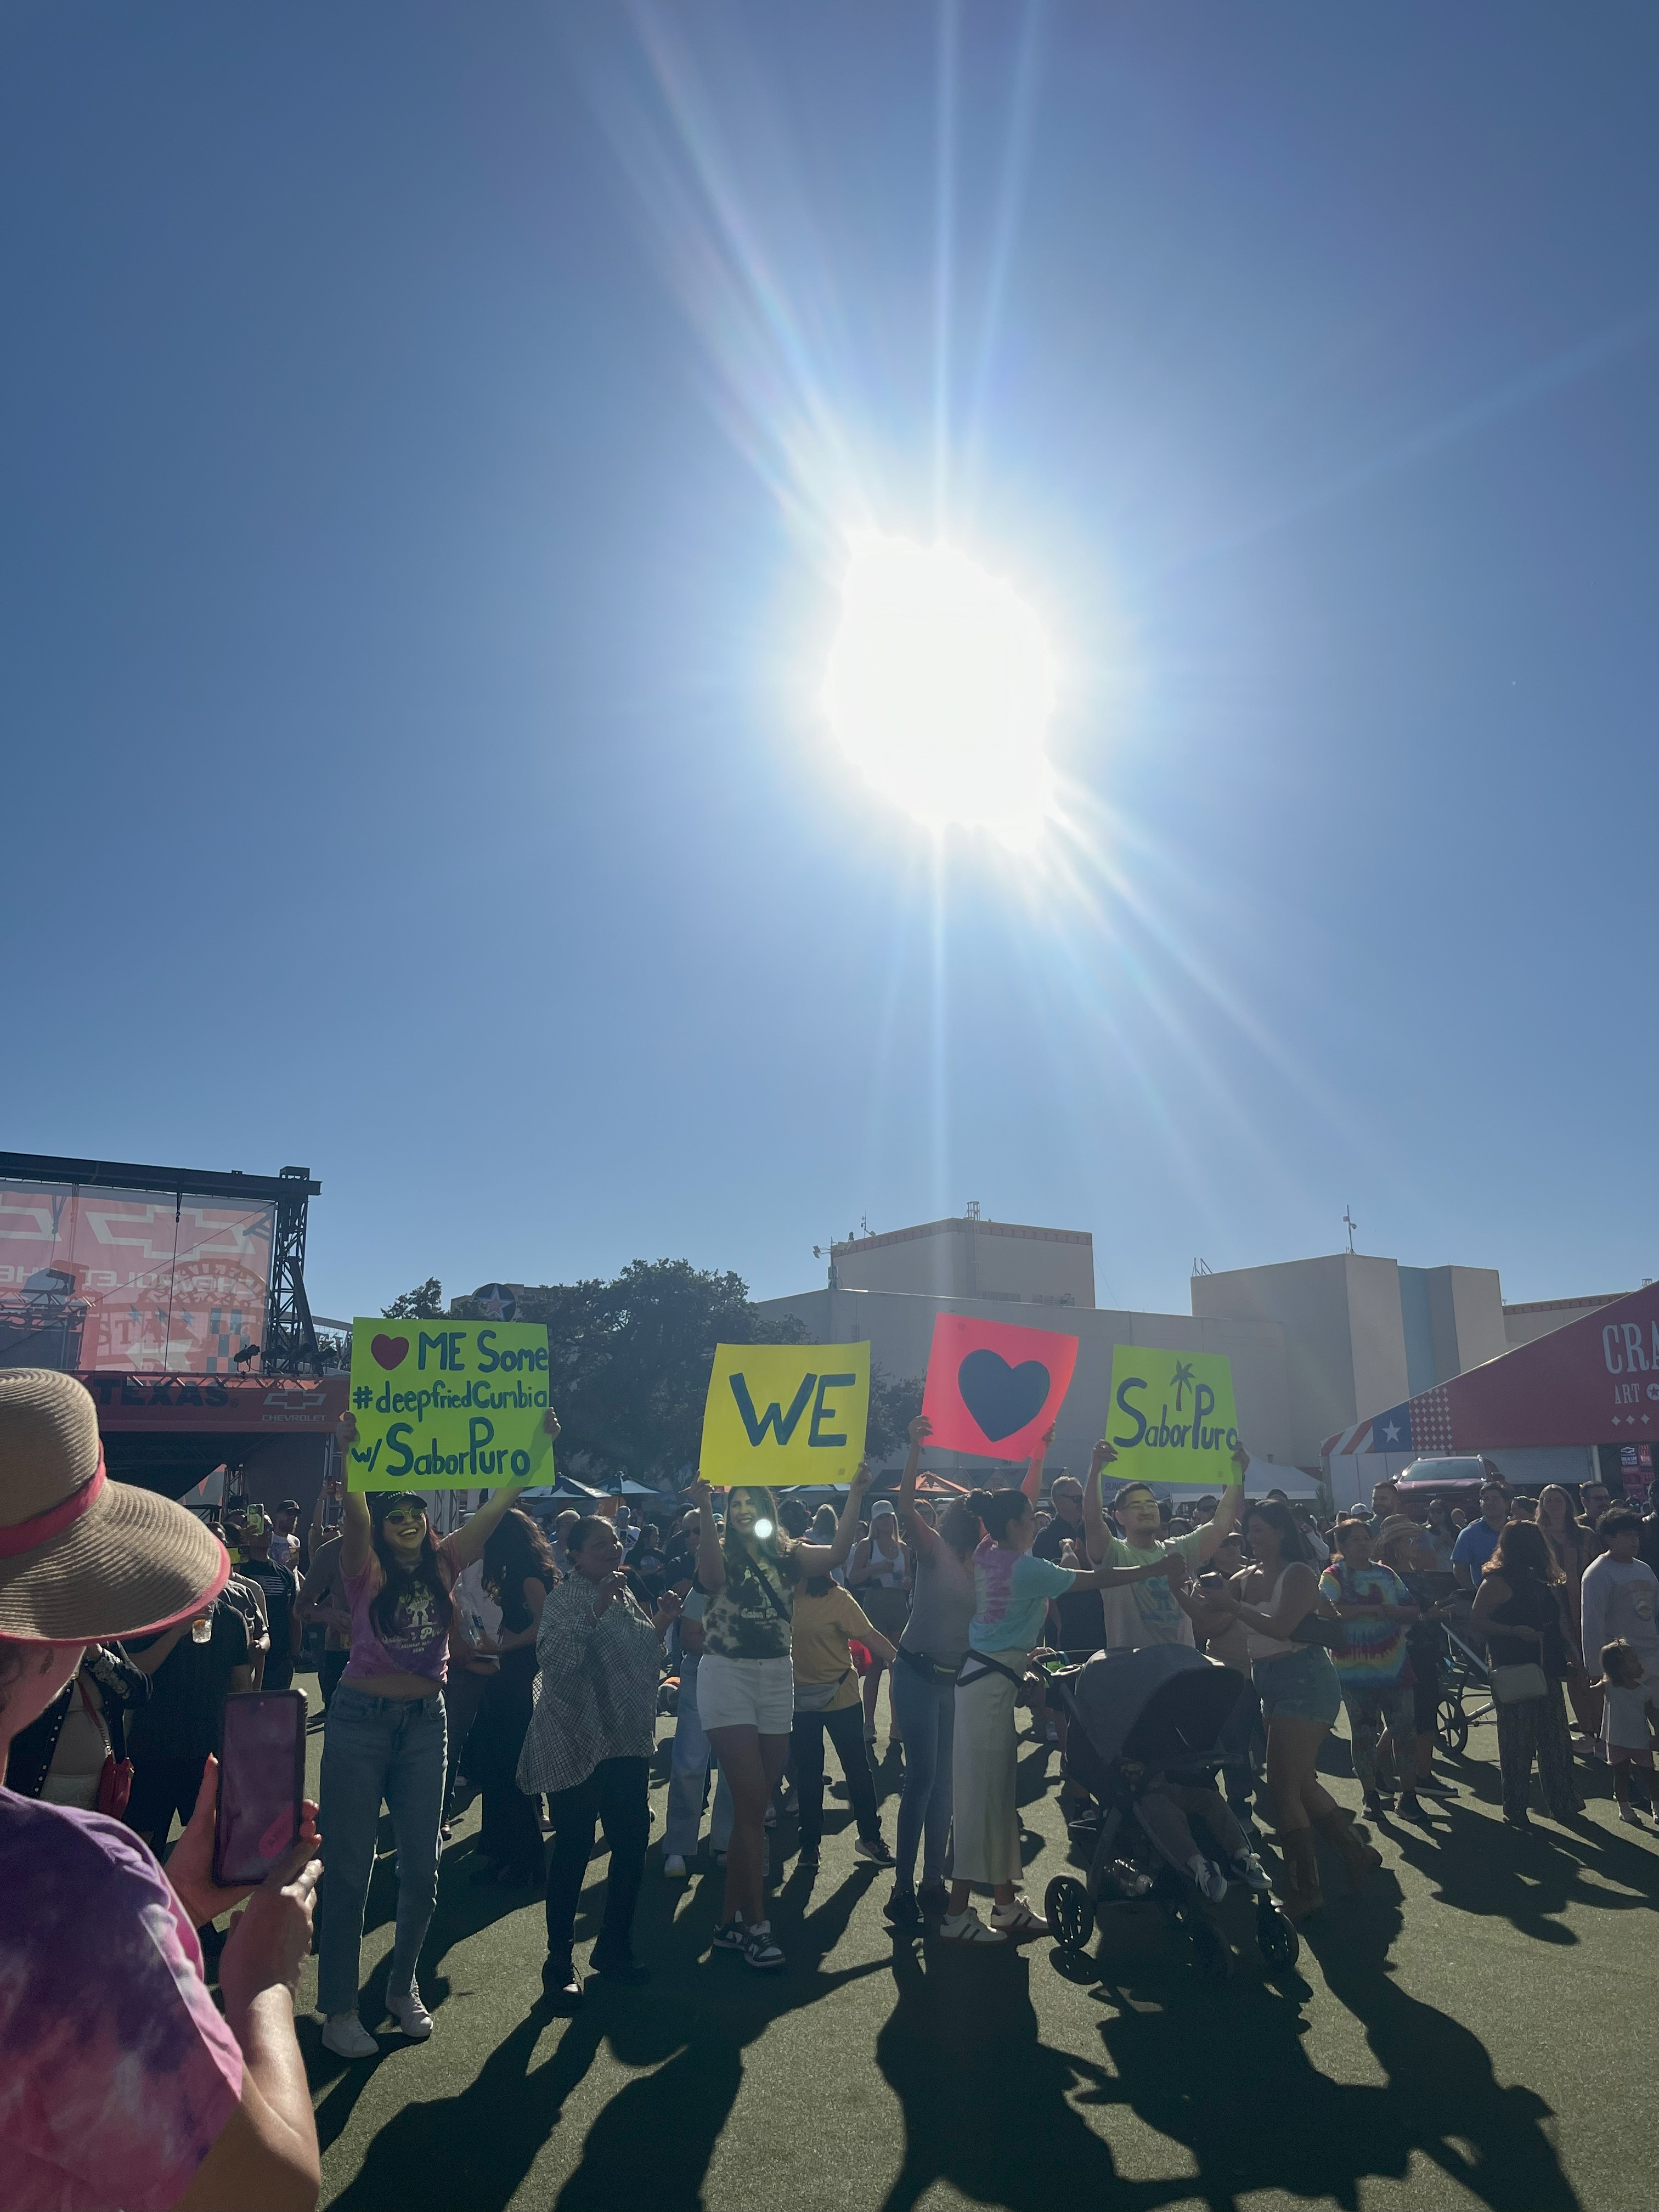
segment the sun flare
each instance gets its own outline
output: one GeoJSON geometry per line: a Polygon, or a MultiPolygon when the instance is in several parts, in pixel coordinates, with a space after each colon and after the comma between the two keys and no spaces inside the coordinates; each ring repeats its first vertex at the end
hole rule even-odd
{"type": "Polygon", "coordinates": [[[951,824],[989,830],[1009,845],[1029,846],[1038,835],[1049,808],[1052,778],[1044,741],[1055,693],[1054,662],[1036,617],[1009,586],[954,547],[870,535],[854,542],[843,587],[842,616],[825,675],[823,704],[842,746],[875,789],[935,831],[951,824]]]}

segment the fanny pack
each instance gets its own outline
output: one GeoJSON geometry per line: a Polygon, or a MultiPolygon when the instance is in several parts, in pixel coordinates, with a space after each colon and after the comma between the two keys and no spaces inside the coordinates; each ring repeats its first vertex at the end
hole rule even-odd
{"type": "Polygon", "coordinates": [[[950,1668],[923,1653],[900,1644],[897,1648],[897,1657],[916,1672],[933,1687],[955,1686],[958,1680],[963,1661],[950,1668]]]}
{"type": "Polygon", "coordinates": [[[796,1684],[794,1687],[794,1706],[796,1711],[811,1712],[827,1710],[854,1670],[849,1664],[832,1682],[814,1684],[796,1684]]]}

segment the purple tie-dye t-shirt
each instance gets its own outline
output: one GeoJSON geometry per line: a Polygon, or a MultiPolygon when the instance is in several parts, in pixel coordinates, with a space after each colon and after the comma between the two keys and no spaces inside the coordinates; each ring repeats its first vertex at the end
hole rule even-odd
{"type": "Polygon", "coordinates": [[[198,1941],[163,1873],[136,1834],[105,1816],[34,1802],[0,1788],[0,2199],[9,2212],[161,2212],[183,2193],[241,2099],[242,2056],[203,1979],[198,1941]]]}

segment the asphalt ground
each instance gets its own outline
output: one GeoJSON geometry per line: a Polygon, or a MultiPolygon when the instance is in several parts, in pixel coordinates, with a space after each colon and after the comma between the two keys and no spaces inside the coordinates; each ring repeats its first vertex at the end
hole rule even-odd
{"type": "MultiPolygon", "coordinates": [[[[845,1796],[831,1790],[820,1875],[795,1873],[793,1820],[775,1832],[773,1926],[789,1965],[771,1976],[708,1949],[722,1877],[705,1867],[686,1885],[660,1876],[662,1791],[672,1723],[665,1723],[653,1787],[653,1835],[635,1937],[652,1983],[629,1990],[593,1980],[575,2017],[555,2016],[539,2000],[544,1928],[539,1896],[471,1886],[477,1808],[457,1822],[420,1978],[436,2028],[425,2045],[407,2045],[380,2016],[395,1898],[390,1857],[377,1868],[364,1946],[365,2021],[381,2028],[379,2059],[346,2064],[323,2051],[315,2018],[300,2022],[323,2148],[324,2204],[367,2212],[494,2212],[504,2207],[617,2212],[761,2212],[988,2205],[1028,2212],[1311,2205],[1632,2212],[1656,2201],[1645,2107],[1654,2049],[1659,1837],[1617,1826],[1603,1771],[1579,1765],[1590,1806],[1578,1826],[1513,1832],[1499,1818],[1494,1732],[1477,1725],[1467,1759],[1448,1765],[1464,1793],[1423,1832],[1395,1821],[1378,1836],[1386,1866],[1354,1903],[1328,1866],[1327,1909],[1305,1924],[1297,1967],[1270,1975],[1255,1946],[1249,1899],[1234,1891],[1220,1911],[1236,1960],[1224,1985],[1200,1979],[1180,1931],[1149,1905],[1117,1906],[1080,1967],[1045,1942],[987,1953],[892,1934],[880,1911],[891,1877],[855,1859],[845,1796]]],[[[1028,1891],[1036,1903],[1071,1849],[1054,1796],[1056,1757],[1021,1743],[1028,1891]]],[[[579,1956],[597,1929],[606,1869],[598,1846],[578,1924],[579,1956]]],[[[1344,1743],[1332,1739],[1335,1793],[1358,1809],[1344,1743]]],[[[880,1771],[889,1840],[900,1767],[890,1755],[880,1771]]]]}

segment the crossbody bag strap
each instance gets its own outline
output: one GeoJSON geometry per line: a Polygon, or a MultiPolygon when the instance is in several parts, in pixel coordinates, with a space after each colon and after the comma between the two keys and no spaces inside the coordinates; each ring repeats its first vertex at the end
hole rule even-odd
{"type": "MultiPolygon", "coordinates": [[[[1022,1673],[1017,1672],[988,1656],[975,1650],[970,1650],[963,1662],[964,1669],[970,1662],[976,1662],[986,1673],[998,1674],[1018,1686],[1023,1686],[1024,1678],[1022,1673]]],[[[969,1686],[985,1677],[984,1674],[970,1675],[960,1674],[957,1677],[958,1687],[969,1686]]]]}

